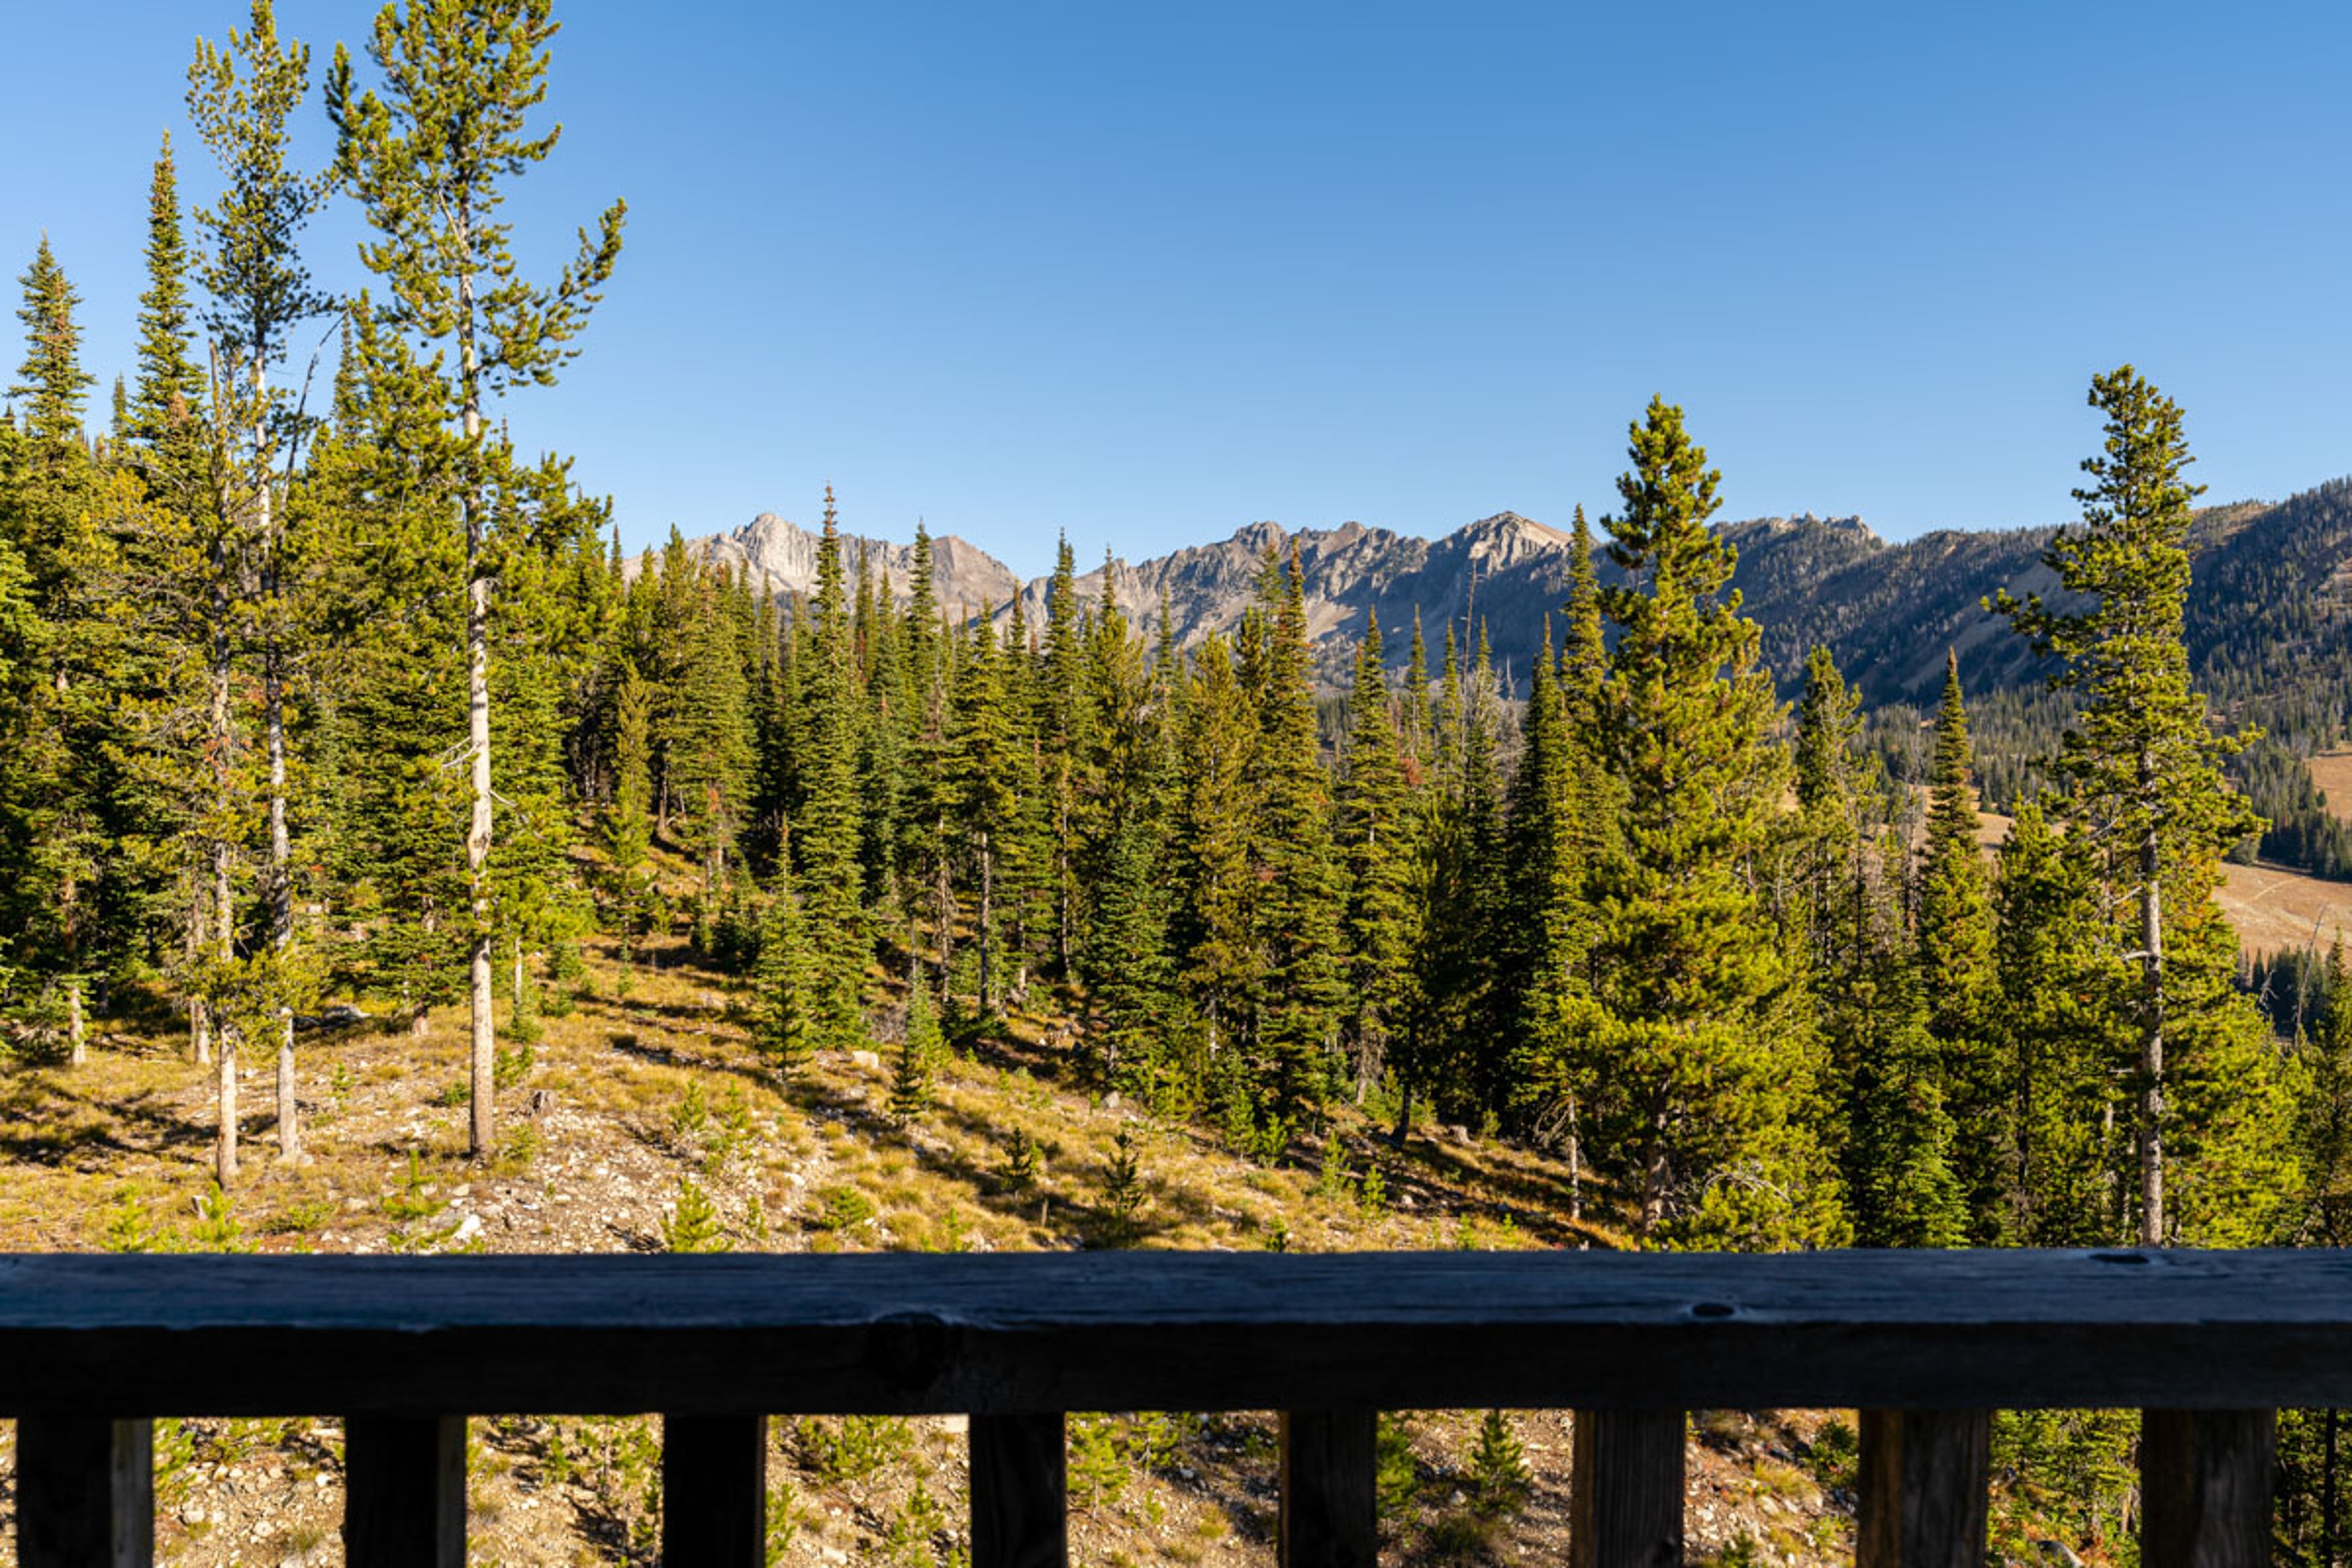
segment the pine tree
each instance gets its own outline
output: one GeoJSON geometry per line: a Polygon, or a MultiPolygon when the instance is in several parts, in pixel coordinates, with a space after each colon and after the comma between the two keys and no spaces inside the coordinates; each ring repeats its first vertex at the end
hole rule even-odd
{"type": "Polygon", "coordinates": [[[1758,663],[1759,631],[1727,592],[1737,552],[1706,527],[1720,479],[1685,433],[1680,410],[1656,399],[1632,429],[1632,469],[1618,481],[1624,511],[1607,520],[1612,560],[1628,582],[1601,590],[1601,605],[1620,629],[1598,701],[1597,739],[1626,799],[1622,837],[1595,868],[1594,985],[1601,1016],[1589,1047],[1594,1080],[1591,1146],[1618,1153],[1642,1234],[1658,1239],[1771,1246],[1833,1239],[1839,1233],[1835,1182],[1804,1119],[1819,1070],[1819,1047],[1764,915],[1752,868],[1769,837],[1787,773],[1767,733],[1777,714],[1769,675],[1758,663]]]}
{"type": "Polygon", "coordinates": [[[866,1038],[864,999],[870,945],[866,931],[859,859],[861,805],[856,786],[857,728],[861,704],[835,506],[828,486],[802,698],[800,774],[804,798],[795,843],[810,932],[812,980],[820,1045],[839,1049],[857,1048],[866,1038]]]}
{"type": "Polygon", "coordinates": [[[1995,1043],[1990,1015],[1995,983],[1992,910],[1971,780],[1972,752],[1956,656],[1948,654],[1947,677],[1936,720],[1927,836],[1918,860],[1916,958],[1920,986],[1927,1005],[1927,1026],[1942,1060],[1939,1076],[1961,1134],[1955,1143],[1958,1173],[1967,1194],[1975,1240],[1997,1239],[2004,1178],[1993,1130],[2002,1121],[2011,1093],[1995,1043]]]}
{"type": "Polygon", "coordinates": [[[688,651],[673,700],[669,726],[669,774],[681,805],[686,838],[702,864],[702,911],[697,934],[708,951],[709,914],[721,894],[727,863],[735,851],[747,811],[754,760],[744,647],[737,636],[723,584],[706,581],[700,605],[685,627],[688,651]]]}
{"type": "Polygon", "coordinates": [[[289,822],[286,696],[296,618],[286,502],[276,477],[279,450],[300,438],[299,417],[269,374],[289,352],[289,336],[302,321],[332,310],[332,301],[311,287],[295,244],[301,229],[325,199],[329,182],[290,169],[289,121],[308,91],[309,49],[299,42],[278,40],[270,0],[254,0],[248,30],[232,30],[226,50],[200,39],[188,74],[190,115],[221,167],[226,184],[217,201],[196,215],[205,240],[199,272],[212,302],[204,317],[226,363],[215,400],[220,426],[236,430],[239,441],[215,504],[241,525],[245,561],[223,560],[224,569],[252,572],[257,586],[252,609],[259,646],[268,833],[263,893],[268,910],[268,969],[264,988],[274,991],[278,1131],[282,1159],[301,1157],[295,1080],[294,1019],[301,988],[294,972],[294,869],[289,822]]]}
{"type": "Polygon", "coordinates": [[[1532,1489],[1533,1479],[1526,1462],[1524,1446],[1513,1429],[1508,1417],[1500,1410],[1488,1410],[1482,1418],[1470,1468],[1474,1509],[1480,1519],[1495,1524],[1523,1512],[1532,1489]]]}
{"type": "Polygon", "coordinates": [[[1864,750],[1859,692],[1846,685],[1827,647],[1816,647],[1809,658],[1797,734],[1798,854],[1805,899],[1804,942],[1834,1102],[1831,1141],[1841,1154],[1854,1238],[1866,1246],[1952,1246],[1962,1240],[1967,1215],[1954,1169],[1955,1131],[1900,911],[1904,866],[1885,852],[1899,841],[1890,819],[1889,790],[1876,758],[1864,750]]]}
{"type": "Polygon", "coordinates": [[[2000,852],[1995,887],[1997,920],[1994,957],[2005,1070],[2014,1107],[2005,1136],[1996,1135],[1996,1152],[2009,1168],[2007,1212],[2000,1216],[2002,1239],[2029,1247],[2085,1247],[2113,1243],[2120,1227],[2122,1166],[2128,1154],[2128,1105],[2116,1083],[2129,1058],[2130,1047],[2102,998],[2106,967],[2096,949],[2098,919],[2088,864],[2073,854],[2037,801],[2021,805],[2000,852]]]}
{"type": "MultiPolygon", "coordinates": [[[[1167,841],[1172,761],[1158,681],[1113,595],[1108,594],[1091,620],[1078,662],[1085,689],[1076,708],[1086,716],[1072,760],[1073,877],[1084,894],[1076,920],[1079,974],[1087,985],[1087,1049],[1094,1069],[1123,1091],[1161,1088],[1176,1007],[1168,954],[1167,841]]],[[[1105,561],[1105,583],[1112,583],[1112,562],[1105,561]]]]}
{"type": "Polygon", "coordinates": [[[1389,1037],[1402,1021],[1409,983],[1410,941],[1408,816],[1402,762],[1382,665],[1380,626],[1374,612],[1359,646],[1348,709],[1349,729],[1338,803],[1337,837],[1349,891],[1343,923],[1350,1004],[1344,1026],[1355,1060],[1359,1100],[1387,1067],[1389,1037]]]}
{"type": "Polygon", "coordinates": [[[190,422],[197,412],[204,390],[204,374],[192,360],[189,342],[190,314],[186,279],[189,265],[177,196],[176,172],[169,133],[165,133],[152,175],[146,262],[149,284],[141,297],[138,381],[131,401],[132,435],[152,446],[163,442],[172,431],[190,422]]]}
{"type": "Polygon", "coordinates": [[[753,976],[755,998],[753,1038],[778,1078],[787,1079],[805,1065],[816,1046],[819,1022],[812,982],[812,965],[803,905],[793,887],[788,855],[780,854],[772,879],[753,976]]]}
{"type": "Polygon", "coordinates": [[[1255,858],[1261,888],[1255,912],[1255,944],[1264,956],[1252,1001],[1261,1073],[1278,1114],[1319,1110],[1332,1089],[1331,1059],[1344,994],[1339,965],[1341,893],[1331,850],[1329,789],[1321,767],[1307,659],[1303,572],[1295,542],[1273,612],[1261,691],[1255,858]]]}
{"type": "Polygon", "coordinates": [[[648,863],[651,827],[648,808],[651,783],[650,754],[651,687],[640,677],[634,662],[625,661],[614,698],[614,793],[605,813],[604,841],[622,962],[631,963],[654,890],[648,863]]]}
{"type": "Polygon", "coordinates": [[[119,784],[115,763],[118,721],[110,684],[122,667],[121,630],[103,596],[117,574],[110,526],[118,511],[137,507],[137,486],[94,463],[81,432],[84,401],[91,379],[79,366],[79,298],[44,238],[21,282],[27,352],[11,395],[27,398],[25,433],[9,441],[0,478],[0,511],[23,587],[18,701],[7,714],[0,811],[5,825],[5,904],[19,940],[13,961],[37,983],[31,1022],[39,1035],[62,1031],[69,1064],[85,1059],[89,984],[106,969],[111,946],[123,935],[109,919],[110,886],[122,872],[119,847],[108,831],[119,784]]]}
{"type": "Polygon", "coordinates": [[[394,998],[415,1031],[425,1029],[428,1011],[464,994],[463,949],[450,940],[469,901],[464,860],[462,778],[446,764],[450,735],[464,727],[463,556],[453,521],[438,378],[404,339],[384,331],[364,294],[352,308],[351,363],[340,379],[334,422],[313,444],[304,489],[331,540],[324,549],[316,602],[332,607],[325,646],[336,696],[342,808],[333,846],[335,878],[352,927],[365,935],[341,959],[370,989],[394,998]]]}
{"type": "Polygon", "coordinates": [[[930,1108],[933,1097],[933,1077],[937,1062],[945,1053],[945,1042],[919,963],[910,967],[908,1002],[889,1101],[891,1118],[901,1127],[911,1125],[930,1108]]]}
{"type": "Polygon", "coordinates": [[[24,299],[17,314],[26,331],[26,356],[20,368],[21,381],[8,387],[9,397],[24,399],[24,432],[37,453],[55,451],[77,443],[80,437],[85,394],[96,380],[79,363],[80,330],[75,316],[80,299],[56,258],[44,232],[29,268],[19,279],[24,299]]]}
{"type": "Polygon", "coordinates": [[[2137,1237],[2144,1246],[2171,1240],[2166,1215],[2168,1041],[2222,1005],[2234,973],[2234,942],[2210,903],[2221,855],[2263,824],[2224,778],[2221,764],[2255,737],[2216,735],[2191,681],[2184,634],[2191,501],[2202,489],[2183,477],[2190,461],[2179,408],[2128,365],[2094,379],[2088,402],[2105,416],[2104,450],[2082,464],[2093,483],[2074,492],[2084,508],[2082,526],[2061,531],[2042,557],[2068,595],[2087,597],[2088,608],[2053,609],[2037,595],[2021,603],[2003,592],[1997,605],[2042,656],[2063,661],[2052,685],[2081,694],[2082,710],[2064,737],[2053,768],[2071,787],[2063,807],[2074,840],[2135,916],[2132,930],[2120,934],[2137,973],[2135,994],[2116,998],[2137,1034],[2137,1237]]]}
{"type": "MultiPolygon", "coordinates": [[[[1055,569],[1049,581],[1042,679],[1037,687],[1041,784],[1050,818],[1051,875],[1055,973],[1070,975],[1079,943],[1078,829],[1081,756],[1088,742],[1089,714],[1087,710],[1081,607],[1076,595],[1074,553],[1066,535],[1058,540],[1055,569]]],[[[1111,580],[1107,567],[1104,578],[1105,608],[1111,608],[1111,580]]]]}
{"type": "Polygon", "coordinates": [[[384,89],[353,98],[351,58],[339,45],[326,90],[338,140],[337,172],[360,198],[381,239],[362,247],[362,260],[391,285],[404,327],[456,349],[455,382],[444,387],[444,404],[462,435],[457,463],[466,553],[470,820],[466,847],[471,894],[471,1153],[487,1159],[496,1134],[488,862],[493,839],[489,664],[488,490],[498,475],[485,443],[484,399],[515,384],[552,383],[616,264],[625,206],[615,202],[551,287],[530,286],[517,274],[508,225],[494,218],[508,182],[552,153],[560,132],[531,137],[523,129],[528,111],[544,98],[549,44],[557,29],[546,0],[395,0],[378,14],[367,47],[384,89]]]}
{"type": "Polygon", "coordinates": [[[1565,1141],[1570,1169],[1571,1207],[1580,1210],[1581,1102],[1586,1093],[1576,1042],[1591,1026],[1588,961],[1592,922],[1583,894],[1590,862],[1582,830],[1589,782],[1572,718],[1571,666],[1555,657],[1549,616],[1522,721],[1522,753],[1513,781],[1507,831],[1510,907],[1502,911],[1494,938],[1506,962],[1507,1003],[1517,1044],[1508,1069],[1508,1098],[1544,1136],[1565,1141]]]}
{"type": "Polygon", "coordinates": [[[1182,985],[1205,1025],[1207,1053],[1213,1058],[1238,1059],[1251,1045],[1248,1006],[1263,962],[1254,931],[1259,887],[1251,862],[1250,826],[1257,813],[1253,764],[1261,717],[1241,686],[1228,641],[1213,634],[1196,650],[1181,721],[1175,850],[1182,897],[1175,934],[1182,985]]]}

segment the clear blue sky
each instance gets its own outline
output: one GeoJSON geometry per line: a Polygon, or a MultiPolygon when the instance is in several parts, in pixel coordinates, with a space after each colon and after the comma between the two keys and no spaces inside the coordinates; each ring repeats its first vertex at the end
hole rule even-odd
{"type": "MultiPolygon", "coordinates": [[[[919,516],[1037,572],[1061,528],[1080,550],[1142,556],[1269,517],[1295,526],[1360,521],[1431,534],[1507,507],[1552,521],[1612,505],[1626,425],[1654,390],[1679,403],[1725,475],[1726,514],[1860,512],[1884,532],[2061,520],[2096,423],[2082,404],[2091,374],[2131,359],[2182,403],[2211,499],[2284,495],[2352,468],[2352,119],[2342,96],[2352,12],[2338,5],[1609,5],[694,4],[561,0],[551,109],[567,133],[511,209],[542,272],[612,195],[632,205],[622,270],[564,384],[508,400],[519,440],[575,453],[580,482],[614,497],[628,541],[730,527],[763,509],[811,521],[829,479],[853,527],[903,537],[919,516]]],[[[129,362],[147,170],[159,132],[173,131],[188,196],[214,184],[180,107],[192,38],[243,22],[236,4],[115,0],[15,8],[0,70],[0,258],[16,273],[45,226],[84,297],[90,365],[108,377],[129,362]]],[[[362,35],[370,5],[285,0],[280,26],[320,46],[362,35]]],[[[347,212],[314,230],[314,272],[331,288],[360,283],[347,212]]]]}

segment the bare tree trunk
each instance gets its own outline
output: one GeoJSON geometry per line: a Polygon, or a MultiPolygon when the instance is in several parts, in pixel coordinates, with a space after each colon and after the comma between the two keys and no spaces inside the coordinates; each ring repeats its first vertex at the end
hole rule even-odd
{"type": "Polygon", "coordinates": [[[219,1121],[215,1148],[215,1179],[224,1192],[233,1185],[238,1173],[237,1127],[237,1062],[236,1037],[233,1027],[224,1023],[216,1054],[219,1121]]]}
{"type": "MultiPolygon", "coordinates": [[[[210,734],[215,787],[210,849],[212,882],[212,938],[216,963],[225,971],[234,956],[235,911],[231,873],[231,850],[223,825],[230,811],[233,735],[230,701],[229,563],[225,542],[215,542],[213,553],[212,606],[214,614],[210,648],[210,734]]],[[[226,1191],[237,1173],[236,1039],[235,1026],[224,1016],[218,1020],[216,1178],[226,1191]]]]}
{"type": "MultiPolygon", "coordinates": [[[[263,551],[264,657],[264,714],[268,784],[268,812],[269,851],[268,872],[272,948],[279,962],[277,1016],[276,1116],[280,1159],[292,1163],[302,1158],[296,1083],[294,1013],[285,991],[285,962],[290,950],[293,924],[291,856],[287,808],[287,756],[282,658],[279,557],[268,471],[261,459],[266,434],[257,416],[255,434],[257,531],[263,551]]],[[[257,406],[267,409],[261,365],[257,357],[255,382],[257,406]]]]}
{"type": "Polygon", "coordinates": [[[86,1065],[88,1057],[81,978],[77,975],[68,977],[67,984],[68,1015],[69,1066],[78,1067],[86,1065]]]}
{"type": "Polygon", "coordinates": [[[1662,1106],[1654,1110],[1643,1156],[1643,1187],[1641,1215],[1641,1234],[1645,1238],[1653,1236],[1663,1222],[1668,1158],[1665,1136],[1667,1110],[1662,1106]]]}
{"type": "MultiPolygon", "coordinates": [[[[468,722],[471,808],[466,847],[474,930],[470,960],[470,1153],[476,1160],[488,1159],[495,1140],[495,1050],[490,913],[487,865],[493,841],[491,748],[488,677],[489,583],[483,565],[484,508],[478,467],[469,467],[464,499],[466,543],[468,722]]],[[[478,465],[482,430],[468,205],[461,200],[454,238],[468,262],[460,279],[457,321],[463,374],[463,429],[470,465],[478,465]]]]}
{"type": "MultiPolygon", "coordinates": [[[[947,854],[942,853],[936,858],[934,868],[933,907],[938,952],[938,994],[944,999],[949,994],[955,940],[954,929],[956,910],[951,868],[947,854]]],[[[947,841],[948,824],[942,816],[937,822],[940,843],[947,841]]]]}
{"type": "MultiPolygon", "coordinates": [[[[204,999],[200,994],[190,994],[187,1005],[190,1034],[191,1058],[195,1065],[208,1066],[212,1059],[210,1017],[204,999]]],[[[185,945],[186,956],[192,973],[203,952],[206,928],[204,893],[200,887],[194,893],[185,945]]]]}
{"type": "Polygon", "coordinates": [[[987,833],[981,834],[981,863],[982,872],[978,940],[980,948],[978,985],[980,1008],[984,1013],[992,1012],[994,1007],[993,975],[994,947],[993,931],[993,858],[987,833]]]}
{"type": "MultiPolygon", "coordinates": [[[[2139,1241],[2145,1246],[2163,1246],[2165,1237],[2163,1147],[2165,993],[2163,938],[2160,906],[2160,844],[2153,822],[2144,835],[2140,851],[2140,903],[2144,996],[2140,1058],[2141,1089],[2141,1218],[2139,1241]]],[[[2143,792],[2152,793],[2155,759],[2144,750],[2138,763],[2143,792]]]]}
{"type": "Polygon", "coordinates": [[[1582,1172],[1580,1122],[1580,1104],[1572,1095],[1570,1100],[1568,1149],[1570,1202],[1570,1218],[1572,1222],[1580,1222],[1582,1217],[1582,1172]]]}

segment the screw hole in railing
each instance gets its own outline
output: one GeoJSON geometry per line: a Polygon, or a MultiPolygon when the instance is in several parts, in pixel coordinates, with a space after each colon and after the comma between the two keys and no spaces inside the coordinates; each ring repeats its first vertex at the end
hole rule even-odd
{"type": "Polygon", "coordinates": [[[1694,1318],[1708,1319],[1719,1319],[1730,1317],[1736,1314],[1737,1307],[1727,1303],[1709,1301],[1696,1303],[1689,1310],[1694,1318]]]}
{"type": "Polygon", "coordinates": [[[2119,1251],[2103,1251],[2092,1253],[2092,1261],[2113,1264],[2146,1265],[2152,1260],[2145,1254],[2137,1252],[2119,1251]]]}

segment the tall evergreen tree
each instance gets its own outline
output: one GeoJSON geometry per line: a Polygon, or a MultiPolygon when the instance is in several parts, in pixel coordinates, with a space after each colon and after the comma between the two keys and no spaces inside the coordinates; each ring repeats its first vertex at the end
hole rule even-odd
{"type": "Polygon", "coordinates": [[[631,962],[655,891],[648,864],[651,831],[649,799],[651,791],[650,735],[652,692],[633,662],[625,661],[614,696],[614,790],[605,812],[604,846],[623,963],[631,962]]]}
{"type": "Polygon", "coordinates": [[[2133,995],[2117,998],[2137,1035],[2137,1236],[2143,1246],[2167,1243],[2168,1043],[2225,1005],[2235,972],[2234,940],[2210,906],[2221,854],[2263,825],[2225,779],[2221,764],[2254,737],[2216,734],[2191,680],[2184,637],[2191,501],[2202,489],[2184,478],[2189,457],[2179,407],[2128,365],[2094,378],[2089,402],[2105,416],[2104,449],[2082,464],[2093,483],[2074,492],[2084,510],[2082,525],[2061,531],[2043,557],[2079,609],[2000,595],[1998,605],[2041,655],[2063,661],[2052,684],[2080,694],[2081,710],[2054,761],[2074,842],[2133,912],[2133,928],[2124,936],[2137,976],[2133,995]]]}
{"type": "Polygon", "coordinates": [[[1255,942],[1265,959],[1252,1002],[1261,1069],[1275,1108],[1284,1116],[1319,1109],[1332,1089],[1332,1057],[1344,993],[1339,971],[1341,893],[1331,850],[1329,789],[1321,765],[1307,658],[1303,570],[1295,541],[1272,614],[1260,705],[1255,860],[1261,890],[1256,908],[1255,942]]]}
{"type": "MultiPolygon", "coordinates": [[[[2011,1095],[1990,1024],[1996,981],[1992,910],[1971,777],[1972,752],[1956,655],[1948,654],[1947,676],[1937,711],[1930,773],[1927,830],[1917,865],[1916,948],[1920,986],[1928,1005],[1927,1026],[1941,1058],[1940,1077],[1958,1127],[1980,1133],[2000,1124],[2011,1095]]],[[[1973,1239],[1987,1243],[1999,1237],[2005,1177],[1997,1137],[1963,1135],[1955,1145],[1958,1172],[1967,1194],[1973,1239]]]]}
{"type": "Polygon", "coordinates": [[[26,356],[20,367],[21,380],[8,388],[9,397],[23,399],[24,432],[37,456],[77,444],[81,435],[85,397],[95,379],[80,363],[81,331],[76,316],[80,299],[57,259],[44,232],[28,269],[19,279],[24,299],[16,313],[26,331],[26,356]]]}
{"type": "Polygon", "coordinates": [[[524,121],[545,95],[549,45],[558,28],[546,0],[396,0],[379,12],[367,47],[383,87],[354,98],[351,58],[339,45],[328,86],[328,109],[338,137],[338,173],[361,199],[380,238],[362,247],[362,260],[392,288],[401,324],[428,342],[452,344],[457,359],[444,401],[462,437],[457,466],[467,556],[467,742],[471,806],[467,848],[471,895],[471,1152],[487,1159],[496,1132],[488,862],[493,839],[489,662],[491,563],[487,559],[489,495],[499,468],[485,442],[485,400],[515,384],[551,384],[617,262],[625,206],[616,201],[551,287],[532,286],[519,276],[508,225],[495,217],[509,181],[552,153],[561,130],[529,136],[524,121]]]}
{"type": "Polygon", "coordinates": [[[801,694],[803,706],[800,776],[804,797],[794,843],[799,859],[797,873],[806,894],[818,1043],[832,1048],[856,1048],[866,1039],[864,1003],[870,944],[866,934],[859,858],[862,827],[856,773],[859,719],[862,704],[837,514],[828,486],[818,556],[818,578],[801,694]]]}
{"type": "Polygon", "coordinates": [[[812,958],[803,904],[794,887],[788,854],[779,853],[762,922],[753,983],[757,998],[753,1038],[779,1079],[788,1079],[804,1066],[818,1041],[819,1019],[813,987],[812,958]]]}
{"type": "Polygon", "coordinates": [[[194,415],[204,393],[204,374],[192,358],[190,343],[191,310],[186,282],[189,265],[177,193],[176,171],[170,138],[166,132],[152,174],[146,259],[148,281],[139,312],[138,378],[131,403],[132,434],[152,446],[194,415]]]}
{"type": "Polygon", "coordinates": [[[212,301],[204,317],[226,362],[216,426],[236,430],[236,461],[218,488],[218,510],[240,524],[244,560],[223,560],[223,568],[254,578],[250,615],[260,659],[263,745],[267,769],[267,859],[262,881],[269,933],[263,988],[274,994],[278,1133],[281,1158],[298,1160],[301,1152],[295,1078],[294,1021],[300,987],[294,968],[294,868],[289,821],[287,692],[296,617],[286,502],[278,476],[279,451],[300,438],[300,415],[269,376],[289,352],[289,335],[303,321],[332,310],[332,301],[312,288],[296,246],[301,228],[325,200],[329,182],[291,169],[289,121],[309,89],[309,47],[278,37],[271,0],[254,0],[248,29],[232,32],[226,50],[200,38],[188,75],[190,116],[220,165],[226,185],[217,200],[196,214],[204,242],[199,272],[212,301]]]}
{"type": "Polygon", "coordinates": [[[1902,858],[1885,853],[1899,842],[1890,821],[1889,793],[1877,759],[1864,747],[1860,693],[1846,685],[1827,647],[1816,647],[1809,658],[1796,742],[1797,852],[1802,869],[1805,942],[1835,1106],[1831,1140],[1841,1154],[1854,1238],[1870,1246],[1952,1246],[1963,1238],[1967,1215],[1954,1166],[1955,1129],[1940,1079],[1938,1057],[1901,920],[1902,858]]]}
{"type": "Polygon", "coordinates": [[[1521,726],[1523,742],[1510,801],[1507,862],[1512,900],[1497,921],[1495,940],[1507,963],[1507,994],[1517,1047],[1508,1073],[1510,1100],[1541,1135],[1564,1142],[1570,1166],[1571,1206],[1580,1208],[1582,1073],[1576,1041],[1591,1027],[1588,959],[1592,927],[1584,891],[1590,867],[1583,830],[1589,780],[1572,717],[1574,665],[1555,654],[1549,616],[1521,726]]]}
{"type": "Polygon", "coordinates": [[[1754,872],[1788,775],[1768,732],[1777,714],[1769,674],[1758,664],[1759,631],[1727,587],[1737,552],[1706,528],[1720,479],[1685,432],[1680,409],[1655,399],[1631,432],[1632,469],[1618,481],[1624,510],[1608,520],[1612,559],[1627,581],[1601,591],[1601,605],[1620,629],[1598,701],[1597,738],[1626,798],[1622,837],[1595,869],[1594,985],[1601,1014],[1592,1038],[1594,1146],[1615,1151],[1644,1237],[1686,1242],[1779,1246],[1833,1239],[1841,1234],[1835,1181],[1805,1119],[1821,1062],[1811,1023],[1763,913],[1754,872]]]}
{"type": "Polygon", "coordinates": [[[1338,802],[1338,847],[1343,858],[1348,898],[1343,924],[1350,1003],[1344,1026],[1353,1052],[1359,1094],[1387,1068],[1389,1037],[1402,1021],[1409,981],[1411,928],[1408,892],[1410,860],[1406,791],[1397,729],[1382,667],[1380,626],[1377,613],[1370,615],[1358,649],[1348,710],[1349,727],[1338,802]]]}

